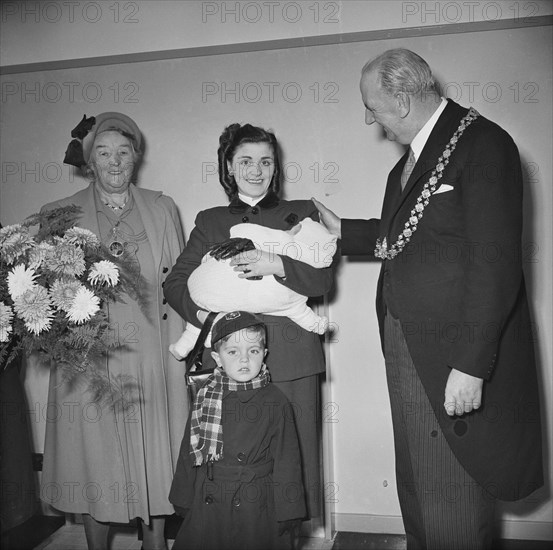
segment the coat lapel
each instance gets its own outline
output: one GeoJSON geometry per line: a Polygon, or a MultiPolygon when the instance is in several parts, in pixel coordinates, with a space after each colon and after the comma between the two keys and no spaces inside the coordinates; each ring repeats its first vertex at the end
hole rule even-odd
{"type": "MultiPolygon", "coordinates": [[[[390,239],[389,233],[393,219],[403,200],[406,193],[401,193],[401,177],[405,163],[408,157],[408,150],[404,155],[392,169],[389,175],[383,205],[380,228],[381,228],[381,237],[388,235],[388,239],[390,239]]],[[[410,180],[412,179],[413,175],[411,175],[410,180]]]]}
{"type": "Polygon", "coordinates": [[[94,184],[92,182],[87,188],[77,193],[68,199],[68,202],[81,208],[81,211],[77,225],[91,231],[96,235],[100,235],[99,225],[97,218],[97,208],[94,188],[94,184]]]}
{"type": "MultiPolygon", "coordinates": [[[[130,188],[140,214],[149,241],[151,245],[152,252],[156,267],[157,268],[161,265],[162,257],[163,244],[166,237],[166,222],[167,218],[163,210],[157,205],[157,199],[163,194],[160,192],[155,192],[147,190],[143,190],[132,185],[130,188]]],[[[99,226],[97,218],[97,209],[95,192],[93,183],[85,189],[69,198],[66,202],[81,207],[82,211],[78,222],[78,226],[88,229],[98,235],[100,234],[99,226]]]]}
{"type": "Polygon", "coordinates": [[[394,219],[408,198],[413,203],[413,195],[417,196],[421,193],[422,188],[436,166],[449,140],[458,127],[460,120],[468,111],[449,99],[448,104],[439,118],[430,135],[416,163],[403,192],[401,192],[401,177],[404,165],[408,157],[408,150],[389,174],[388,183],[382,214],[382,236],[386,236],[394,242],[396,236],[392,230],[394,219]]]}
{"type": "Polygon", "coordinates": [[[166,217],[163,211],[160,210],[157,204],[157,199],[162,195],[161,191],[155,194],[150,191],[154,196],[147,199],[144,195],[144,191],[132,185],[131,189],[147,235],[148,239],[150,243],[155,266],[157,270],[162,262],[162,253],[166,230],[166,217]]]}

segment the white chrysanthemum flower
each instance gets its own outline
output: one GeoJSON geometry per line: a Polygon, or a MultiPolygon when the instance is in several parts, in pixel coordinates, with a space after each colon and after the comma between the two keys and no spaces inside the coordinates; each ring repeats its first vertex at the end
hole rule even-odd
{"type": "Polygon", "coordinates": [[[119,280],[119,271],[116,265],[106,259],[93,264],[88,275],[88,279],[91,284],[102,284],[106,283],[110,286],[115,286],[119,280]]]}
{"type": "Polygon", "coordinates": [[[18,224],[8,226],[0,231],[0,257],[9,265],[14,263],[30,249],[34,247],[35,243],[27,227],[18,224]]]}
{"type": "Polygon", "coordinates": [[[27,329],[37,335],[44,330],[50,329],[53,313],[51,301],[47,289],[39,285],[35,285],[23,294],[14,299],[14,309],[18,316],[25,321],[25,325],[27,329]]]}
{"type": "Polygon", "coordinates": [[[40,243],[29,252],[29,267],[36,270],[40,269],[40,268],[46,257],[49,252],[53,247],[52,245],[44,241],[40,243]]]}
{"type": "Polygon", "coordinates": [[[10,334],[13,329],[12,325],[13,313],[11,307],[7,305],[0,301],[0,342],[7,342],[10,334]]]}
{"type": "Polygon", "coordinates": [[[57,309],[69,312],[75,297],[79,289],[84,287],[81,283],[76,280],[57,280],[50,286],[50,294],[53,304],[57,309]]]}
{"type": "Polygon", "coordinates": [[[32,321],[25,322],[25,326],[29,331],[34,333],[35,335],[39,335],[42,331],[49,330],[51,326],[52,319],[48,317],[49,318],[43,317],[45,318],[38,318],[32,321]]]}
{"type": "Polygon", "coordinates": [[[12,268],[7,277],[8,287],[10,295],[14,300],[36,285],[35,281],[36,275],[35,271],[31,268],[27,269],[22,263],[12,268]]]}
{"type": "Polygon", "coordinates": [[[84,252],[81,248],[64,241],[60,241],[48,251],[44,260],[44,265],[47,269],[56,274],[62,276],[69,276],[78,277],[82,275],[85,270],[84,252]]]}
{"type": "Polygon", "coordinates": [[[83,286],[77,292],[68,313],[69,319],[77,324],[81,324],[87,321],[99,310],[100,304],[100,300],[93,292],[83,286]]]}
{"type": "Polygon", "coordinates": [[[74,227],[67,230],[64,236],[64,240],[74,245],[79,245],[98,246],[100,242],[97,236],[90,230],[79,227],[74,227]]]}

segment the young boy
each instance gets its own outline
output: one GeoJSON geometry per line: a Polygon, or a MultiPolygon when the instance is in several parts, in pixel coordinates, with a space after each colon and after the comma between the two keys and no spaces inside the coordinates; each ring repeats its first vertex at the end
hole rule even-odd
{"type": "Polygon", "coordinates": [[[266,353],[266,328],[255,315],[242,311],[226,313],[212,328],[212,355],[218,367],[198,393],[186,429],[169,498],[184,520],[173,546],[173,550],[230,550],[289,549],[294,547],[301,518],[306,516],[300,455],[292,407],[282,392],[271,384],[264,360],[266,353]]]}

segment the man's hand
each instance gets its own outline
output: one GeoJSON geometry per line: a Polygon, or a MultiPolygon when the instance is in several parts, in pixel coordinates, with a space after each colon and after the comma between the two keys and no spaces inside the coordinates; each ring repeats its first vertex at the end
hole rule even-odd
{"type": "Polygon", "coordinates": [[[312,201],[318,210],[319,212],[320,220],[330,233],[334,235],[339,238],[341,238],[341,220],[334,212],[327,208],[321,203],[319,201],[312,197],[312,201]]]}
{"type": "Polygon", "coordinates": [[[483,379],[475,377],[455,369],[451,369],[446,386],[444,408],[449,416],[455,415],[460,416],[478,409],[481,405],[483,379]]]}

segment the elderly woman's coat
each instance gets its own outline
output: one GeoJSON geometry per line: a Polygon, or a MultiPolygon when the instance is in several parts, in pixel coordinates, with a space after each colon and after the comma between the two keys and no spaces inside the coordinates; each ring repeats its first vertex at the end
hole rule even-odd
{"type": "MultiPolygon", "coordinates": [[[[141,272],[149,274],[148,316],[144,316],[135,301],[126,296],[124,304],[108,304],[107,308],[115,333],[123,344],[95,366],[111,385],[111,398],[98,403],[85,384],[70,384],[63,380],[59,369],[52,369],[46,416],[46,435],[41,498],[54,507],[65,512],[91,514],[97,521],[126,523],[137,516],[148,522],[150,516],[174,513],[168,496],[188,413],[187,395],[182,364],[177,362],[168,351],[169,345],[177,339],[184,327],[182,319],[165,301],[162,292],[165,277],[183,247],[182,229],[174,201],[160,192],[137,188],[132,184],[129,188],[141,228],[138,246],[148,260],[140,264],[141,272]]],[[[77,225],[101,235],[100,218],[104,224],[106,216],[100,214],[104,207],[92,185],[72,196],[45,206],[43,210],[74,204],[83,210],[77,225]]]]}

